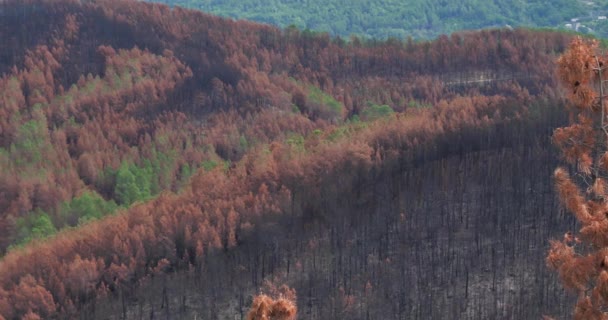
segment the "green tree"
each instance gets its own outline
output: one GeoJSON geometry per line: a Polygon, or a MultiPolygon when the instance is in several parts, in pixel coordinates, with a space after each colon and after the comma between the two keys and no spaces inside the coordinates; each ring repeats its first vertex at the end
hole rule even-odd
{"type": "MultiPolygon", "coordinates": [[[[409,0],[406,5],[399,1],[374,0],[362,1],[353,1],[337,0],[332,1],[310,0],[305,1],[283,0],[213,0],[146,0],[199,9],[217,15],[274,24],[283,28],[294,25],[300,28],[326,32],[345,37],[354,34],[367,38],[386,38],[392,36],[424,38],[434,38],[441,34],[445,34],[464,29],[474,29],[509,25],[533,27],[557,27],[578,16],[589,16],[593,12],[605,8],[607,0],[598,0],[585,4],[581,2],[564,0],[544,1],[533,0],[515,1],[500,0],[490,1],[471,0],[455,1],[433,0],[409,0]]],[[[597,19],[586,19],[585,25],[591,25],[596,34],[606,36],[605,30],[593,24],[597,19]]]]}
{"type": "Polygon", "coordinates": [[[132,164],[128,164],[124,163],[119,169],[116,176],[115,197],[119,204],[127,206],[137,201],[145,200],[151,196],[151,178],[152,174],[148,170],[140,168],[132,164]]]}
{"type": "Polygon", "coordinates": [[[16,244],[21,245],[29,242],[34,239],[43,238],[55,234],[57,230],[48,214],[38,208],[34,212],[25,217],[17,219],[16,223],[18,232],[18,237],[15,242],[16,244]]]}
{"type": "Polygon", "coordinates": [[[69,202],[65,203],[61,211],[61,216],[64,218],[68,225],[76,225],[88,221],[102,218],[102,217],[112,213],[116,210],[117,206],[113,200],[107,201],[97,193],[93,191],[86,191],[79,196],[74,198],[69,202]]]}
{"type": "Polygon", "coordinates": [[[368,103],[368,105],[361,113],[361,119],[365,121],[371,121],[390,116],[390,115],[394,114],[394,110],[390,106],[386,105],[379,105],[372,103],[368,103]]]}

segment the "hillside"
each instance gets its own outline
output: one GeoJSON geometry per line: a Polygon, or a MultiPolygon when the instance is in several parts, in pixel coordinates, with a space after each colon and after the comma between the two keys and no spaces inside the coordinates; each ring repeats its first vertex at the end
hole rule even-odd
{"type": "Polygon", "coordinates": [[[540,27],[574,29],[581,32],[590,32],[602,37],[608,37],[608,22],[597,19],[608,14],[608,4],[605,0],[589,1],[539,1],[535,0],[517,1],[494,0],[490,1],[467,0],[463,1],[424,1],[418,0],[405,3],[391,0],[357,1],[333,0],[334,1],[258,0],[153,0],[158,2],[201,10],[218,15],[273,24],[284,28],[293,24],[299,28],[329,33],[347,38],[352,34],[369,38],[384,39],[388,37],[424,39],[428,39],[461,30],[495,27],[540,27]]]}
{"type": "Polygon", "coordinates": [[[557,289],[557,281],[544,267],[546,240],[563,232],[570,219],[559,214],[548,183],[556,158],[547,141],[552,129],[566,122],[561,93],[554,78],[555,56],[565,50],[571,35],[552,32],[501,29],[457,33],[428,42],[346,41],[326,35],[221,18],[196,11],[128,0],[11,0],[0,3],[0,37],[7,49],[0,51],[0,198],[0,315],[7,319],[91,318],[160,316],[177,318],[206,312],[205,319],[222,319],[242,312],[257,291],[284,284],[294,287],[302,314],[321,319],[439,318],[455,313],[469,317],[538,318],[542,313],[566,314],[569,297],[557,289]],[[426,267],[441,262],[445,267],[426,267]]]}

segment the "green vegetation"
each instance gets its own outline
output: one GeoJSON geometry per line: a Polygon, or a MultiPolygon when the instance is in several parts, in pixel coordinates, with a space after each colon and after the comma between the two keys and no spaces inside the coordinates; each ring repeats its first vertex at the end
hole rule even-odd
{"type": "Polygon", "coordinates": [[[61,207],[58,214],[59,220],[54,221],[49,214],[39,208],[16,220],[16,227],[18,231],[14,243],[14,247],[22,246],[35,239],[41,239],[50,236],[67,227],[72,227],[94,220],[100,219],[105,216],[114,213],[118,207],[112,199],[108,201],[104,199],[95,191],[85,191],[80,195],[65,203],[61,207]]]}
{"type": "Polygon", "coordinates": [[[55,234],[57,230],[48,214],[38,208],[31,215],[17,219],[16,224],[18,232],[16,241],[15,242],[16,245],[22,245],[27,243],[34,239],[40,239],[55,234]]]}
{"type": "Polygon", "coordinates": [[[288,135],[287,139],[285,140],[285,144],[290,145],[291,149],[297,152],[302,153],[306,151],[305,144],[305,137],[299,134],[291,133],[293,134],[288,135]]]}
{"type": "Polygon", "coordinates": [[[293,25],[303,29],[326,31],[335,35],[346,36],[353,34],[365,37],[380,38],[396,37],[431,38],[458,30],[511,26],[547,27],[556,28],[562,27],[573,18],[589,17],[592,22],[589,27],[603,35],[608,35],[608,22],[597,21],[597,17],[607,12],[608,1],[602,0],[589,3],[565,0],[545,1],[536,0],[516,1],[498,0],[484,1],[476,0],[454,1],[436,0],[428,1],[418,0],[405,2],[392,0],[355,1],[345,0],[324,1],[314,0],[305,1],[293,0],[154,0],[163,3],[202,10],[210,13],[233,18],[244,19],[273,24],[284,28],[293,25]]]}
{"type": "Polygon", "coordinates": [[[369,102],[368,101],[368,106],[362,110],[360,118],[365,121],[371,121],[383,118],[390,116],[394,114],[394,110],[390,106],[386,105],[379,105],[369,102]]]}
{"type": "Polygon", "coordinates": [[[68,225],[82,224],[88,221],[99,219],[114,212],[118,207],[114,201],[112,200],[107,201],[94,191],[84,191],[81,195],[74,198],[70,201],[64,204],[61,209],[60,216],[65,220],[68,225]]]}
{"type": "Polygon", "coordinates": [[[430,108],[433,106],[427,103],[422,103],[418,101],[414,100],[410,100],[407,105],[409,109],[410,108],[418,109],[425,108],[430,108]]]}
{"type": "Polygon", "coordinates": [[[39,165],[42,159],[42,155],[48,153],[52,149],[47,142],[46,137],[48,136],[46,116],[37,110],[36,109],[32,120],[27,121],[20,126],[18,128],[15,141],[10,147],[11,158],[15,167],[29,167],[39,165]]]}
{"type": "Polygon", "coordinates": [[[345,113],[345,108],[340,102],[336,100],[330,95],[324,92],[320,89],[311,85],[309,88],[309,94],[307,98],[307,107],[308,111],[315,115],[319,117],[327,120],[336,122],[342,119],[345,113]]]}
{"type": "Polygon", "coordinates": [[[116,177],[116,184],[114,192],[117,200],[121,205],[129,205],[137,201],[142,201],[150,198],[153,194],[153,190],[157,189],[157,187],[154,180],[155,176],[151,166],[141,167],[131,164],[124,163],[117,172],[116,177]]]}
{"type": "Polygon", "coordinates": [[[210,171],[214,169],[218,164],[216,161],[211,160],[207,160],[202,163],[202,167],[206,170],[204,171],[210,171]]]}

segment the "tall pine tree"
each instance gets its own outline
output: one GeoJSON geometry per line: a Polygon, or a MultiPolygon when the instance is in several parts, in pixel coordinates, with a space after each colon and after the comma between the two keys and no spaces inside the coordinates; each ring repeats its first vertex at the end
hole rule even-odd
{"type": "Polygon", "coordinates": [[[600,51],[597,41],[577,38],[572,41],[569,48],[558,60],[559,75],[563,85],[567,91],[572,122],[569,126],[557,129],[553,136],[554,142],[561,152],[568,166],[558,168],[554,174],[558,195],[563,206],[577,218],[580,229],[577,233],[567,232],[561,240],[553,240],[547,259],[547,265],[558,272],[565,287],[580,293],[574,313],[574,319],[608,319],[608,250],[608,121],[604,82],[608,76],[605,71],[608,57],[600,51]]]}

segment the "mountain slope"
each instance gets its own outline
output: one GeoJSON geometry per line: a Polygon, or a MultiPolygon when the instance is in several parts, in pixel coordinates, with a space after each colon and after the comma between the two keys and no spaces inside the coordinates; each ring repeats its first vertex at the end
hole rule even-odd
{"type": "MultiPolygon", "coordinates": [[[[531,230],[542,227],[550,234],[568,219],[549,216],[554,204],[531,200],[536,195],[522,168],[539,154],[551,157],[542,147],[552,128],[564,122],[561,97],[553,76],[555,55],[563,51],[571,35],[518,29],[458,33],[429,42],[359,41],[345,42],[327,35],[219,18],[196,11],[128,0],[11,0],[1,2],[0,36],[9,49],[0,51],[0,239],[4,255],[0,261],[0,314],[4,319],[98,317],[135,317],[128,306],[153,294],[162,294],[161,305],[143,306],[139,311],[155,316],[162,309],[169,319],[176,298],[187,311],[186,296],[166,296],[171,292],[154,286],[175,279],[209,279],[195,284],[206,291],[205,301],[225,301],[227,305],[242,304],[266,282],[284,282],[296,288],[301,308],[307,307],[321,319],[364,319],[371,309],[383,320],[397,314],[422,318],[449,314],[463,302],[451,299],[430,300],[421,310],[406,292],[386,283],[388,279],[412,285],[412,274],[434,279],[432,291],[415,291],[434,295],[453,278],[452,288],[463,285],[471,295],[464,314],[535,318],[564,297],[542,270],[545,249],[531,230]],[[496,283],[517,283],[522,293],[532,277],[527,270],[532,268],[543,282],[534,286],[534,308],[514,310],[497,295],[481,300],[496,283]],[[445,258],[446,268],[423,268],[428,261],[436,262],[435,254],[445,258]],[[508,215],[508,209],[534,213],[542,206],[542,216],[508,215]],[[494,215],[495,200],[516,205],[494,215]],[[485,265],[462,264],[464,257],[476,255],[485,265]],[[478,162],[485,162],[483,172],[472,170],[479,179],[467,175],[478,162]],[[234,270],[244,275],[240,283],[229,276],[234,270]],[[419,244],[439,242],[436,252],[419,244]],[[517,201],[499,195],[504,186],[517,201]],[[284,277],[295,270],[306,270],[300,277],[284,277]],[[447,241],[442,234],[446,230],[459,241],[447,241]],[[495,250],[470,250],[494,243],[495,250]],[[530,263],[522,269],[514,268],[514,261],[530,263]],[[346,262],[347,252],[357,253],[357,259],[346,262]],[[161,292],[144,292],[148,283],[161,292]],[[368,278],[368,268],[379,272],[368,278]],[[354,312],[351,301],[360,301],[354,312]],[[402,295],[399,301],[386,296],[402,295]],[[295,259],[303,252],[307,260],[295,259]]],[[[219,304],[209,306],[210,318],[224,318],[219,304]]],[[[537,162],[539,176],[551,170],[549,160],[537,162]]],[[[514,297],[506,286],[498,293],[514,297]]],[[[190,281],[174,283],[185,288],[190,281]]]]}
{"type": "Polygon", "coordinates": [[[346,37],[352,34],[374,38],[398,37],[430,38],[460,30],[510,26],[545,27],[557,28],[562,27],[572,19],[577,18],[583,23],[597,29],[602,32],[606,30],[594,22],[598,16],[608,13],[608,2],[601,0],[592,2],[560,0],[556,1],[540,1],[536,0],[516,1],[495,0],[491,1],[468,0],[464,1],[446,1],[442,0],[424,1],[419,0],[406,2],[390,0],[358,1],[335,0],[331,1],[265,0],[156,0],[158,2],[198,9],[218,15],[273,24],[284,28],[292,24],[300,28],[325,32],[346,37]]]}

